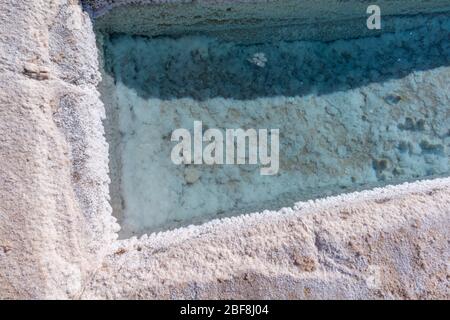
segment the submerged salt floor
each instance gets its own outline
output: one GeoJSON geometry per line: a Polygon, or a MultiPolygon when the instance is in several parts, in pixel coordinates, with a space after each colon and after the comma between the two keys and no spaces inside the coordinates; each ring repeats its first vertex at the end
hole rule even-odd
{"type": "Polygon", "coordinates": [[[115,78],[116,114],[120,141],[115,141],[120,154],[120,165],[112,174],[114,183],[120,183],[120,193],[111,196],[121,198],[122,208],[115,214],[121,217],[124,234],[140,233],[176,227],[217,217],[292,206],[295,202],[374,186],[440,175],[448,175],[450,171],[450,19],[446,17],[424,18],[422,28],[376,37],[327,43],[298,41],[245,45],[201,37],[188,37],[179,39],[134,37],[126,35],[111,35],[105,42],[106,70],[115,78]],[[260,165],[174,165],[170,156],[175,143],[171,141],[171,134],[177,127],[192,130],[194,121],[202,121],[204,128],[280,129],[280,170],[275,176],[260,176],[260,165]]]}

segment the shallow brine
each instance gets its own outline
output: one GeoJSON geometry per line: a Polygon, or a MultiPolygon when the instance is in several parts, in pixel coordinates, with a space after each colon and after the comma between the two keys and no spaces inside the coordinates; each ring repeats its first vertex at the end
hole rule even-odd
{"type": "MultiPolygon", "coordinates": [[[[245,43],[225,41],[215,37],[193,36],[173,38],[136,36],[117,34],[104,37],[105,82],[102,89],[103,98],[108,107],[108,138],[111,146],[112,194],[115,214],[121,219],[124,236],[162,230],[226,216],[291,206],[300,201],[383,185],[449,174],[450,170],[450,19],[446,16],[416,17],[418,27],[372,37],[329,42],[280,40],[260,43],[245,43]],[[251,149],[251,137],[245,139],[247,151],[238,162],[238,151],[233,156],[234,162],[227,164],[227,130],[238,129],[250,133],[257,132],[256,149],[251,149]],[[176,129],[184,129],[191,134],[190,161],[180,164],[173,160],[174,149],[181,141],[173,141],[176,129]],[[217,161],[219,153],[223,160],[212,165],[201,159],[195,164],[195,145],[201,144],[202,156],[210,143],[219,139],[222,133],[222,155],[218,146],[211,154],[217,161]],[[268,162],[261,162],[261,132],[266,133],[268,162]],[[261,168],[272,168],[268,174],[262,174],[261,168]],[[274,147],[276,131],[279,144],[278,150],[274,147]],[[215,139],[208,139],[208,133],[216,132],[215,139]]],[[[297,26],[291,26],[290,35],[295,34],[297,26]]],[[[231,146],[239,148],[237,139],[231,146]]]]}

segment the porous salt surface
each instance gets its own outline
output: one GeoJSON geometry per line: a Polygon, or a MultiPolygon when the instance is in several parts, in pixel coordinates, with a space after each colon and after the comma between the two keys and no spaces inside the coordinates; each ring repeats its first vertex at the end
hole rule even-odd
{"type": "Polygon", "coordinates": [[[164,38],[133,37],[126,35],[110,36],[105,42],[106,69],[115,79],[116,113],[119,120],[120,140],[120,170],[112,173],[114,183],[121,183],[121,192],[111,196],[122,197],[122,212],[115,214],[121,217],[124,235],[170,228],[217,217],[293,205],[297,201],[364,188],[437,175],[447,175],[450,171],[450,95],[450,22],[447,17],[422,18],[422,28],[371,38],[335,41],[330,43],[297,41],[244,45],[206,37],[164,38]],[[277,176],[261,176],[259,165],[223,166],[191,165],[174,165],[169,156],[175,144],[169,140],[174,129],[181,128],[192,130],[194,120],[202,121],[204,128],[280,129],[280,170],[277,176]],[[266,60],[263,64],[255,64],[252,59],[263,54],[266,60]]]}

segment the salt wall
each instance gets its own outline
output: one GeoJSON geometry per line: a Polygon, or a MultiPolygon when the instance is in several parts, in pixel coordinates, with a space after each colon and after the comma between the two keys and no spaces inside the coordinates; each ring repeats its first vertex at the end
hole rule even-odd
{"type": "MultiPolygon", "coordinates": [[[[85,2],[85,13],[79,1],[47,0],[23,1],[5,0],[0,3],[0,200],[0,298],[108,299],[127,298],[398,298],[404,299],[448,298],[447,262],[449,258],[450,179],[444,178],[406,184],[295,204],[294,208],[211,221],[205,224],[126,240],[116,240],[118,229],[109,204],[108,151],[102,121],[106,114],[97,89],[100,79],[96,42],[91,17],[108,17],[103,2],[85,2]]],[[[389,1],[392,13],[403,14],[446,10],[450,4],[446,1],[389,1]]],[[[357,7],[362,2],[316,1],[311,7],[330,14],[340,5],[357,7]]],[[[448,67],[443,67],[433,84],[448,93],[448,67]]],[[[268,12],[264,4],[233,4],[233,7],[254,7],[256,12],[268,12]]],[[[107,2],[119,10],[127,10],[125,1],[107,2]]],[[[185,3],[185,12],[202,4],[185,3]]],[[[157,8],[170,12],[171,5],[158,4],[157,8]]],[[[154,4],[140,2],[150,12],[154,4]]],[[[164,17],[170,26],[171,14],[164,17]]],[[[221,5],[210,2],[208,8],[221,5]]]]}
{"type": "Polygon", "coordinates": [[[86,9],[96,20],[96,28],[107,33],[120,33],[151,36],[175,36],[195,34],[213,35],[224,40],[238,40],[242,42],[259,42],[282,38],[285,40],[301,38],[305,40],[333,40],[375,34],[363,27],[367,18],[366,11],[369,5],[376,4],[382,8],[383,22],[383,32],[393,28],[390,18],[397,15],[408,16],[424,13],[446,12],[449,8],[449,0],[422,1],[418,0],[376,0],[348,1],[326,0],[285,0],[279,1],[253,0],[222,1],[216,0],[184,1],[180,0],[165,1],[148,0],[87,0],[83,2],[86,9]],[[285,26],[297,25],[302,27],[294,30],[285,26]]]}

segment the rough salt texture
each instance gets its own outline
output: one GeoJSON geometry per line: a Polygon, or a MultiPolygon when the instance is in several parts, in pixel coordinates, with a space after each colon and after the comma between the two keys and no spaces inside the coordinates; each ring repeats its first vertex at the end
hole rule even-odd
{"type": "Polygon", "coordinates": [[[117,228],[107,201],[107,154],[101,122],[104,112],[96,88],[98,78],[95,45],[91,24],[76,1],[46,0],[21,1],[3,0],[0,4],[0,183],[0,298],[173,298],[214,297],[327,298],[449,298],[448,286],[450,179],[435,180],[301,204],[295,209],[236,218],[126,241],[114,241],[117,228]]]}
{"type": "Polygon", "coordinates": [[[75,0],[71,6],[67,1],[25,1],[4,0],[0,4],[0,126],[0,298],[78,298],[91,272],[98,266],[109,245],[116,237],[117,226],[114,221],[108,201],[107,146],[104,138],[101,120],[104,116],[104,110],[96,89],[99,78],[95,40],[90,19],[75,0]]]}
{"type": "Polygon", "coordinates": [[[450,295],[448,278],[450,210],[450,178],[402,185],[298,204],[296,208],[213,221],[204,225],[117,242],[113,253],[108,257],[81,298],[85,299],[332,299],[449,299],[450,295]]]}

